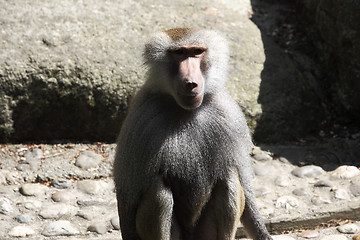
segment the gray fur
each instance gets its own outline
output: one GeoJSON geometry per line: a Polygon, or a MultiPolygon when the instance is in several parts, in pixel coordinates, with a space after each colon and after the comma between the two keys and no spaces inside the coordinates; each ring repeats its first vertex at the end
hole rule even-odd
{"type": "MultiPolygon", "coordinates": [[[[223,182],[227,183],[234,169],[238,174],[245,196],[245,211],[242,220],[252,238],[260,240],[271,239],[258,213],[251,184],[252,172],[249,155],[253,146],[248,128],[243,114],[237,104],[225,91],[226,68],[228,57],[228,51],[225,40],[213,31],[200,30],[193,33],[185,40],[175,43],[164,33],[157,34],[146,46],[144,55],[149,68],[149,78],[134,100],[119,136],[114,166],[114,172],[121,228],[124,240],[136,240],[140,238],[135,224],[140,224],[137,219],[138,208],[149,208],[149,215],[155,218],[148,221],[148,229],[163,227],[157,237],[162,240],[174,239],[195,240],[196,233],[191,236],[191,232],[196,231],[196,225],[207,220],[201,220],[201,213],[212,212],[206,208],[208,202],[216,202],[213,196],[215,191],[238,191],[238,187],[230,185],[219,187],[223,182]],[[207,46],[209,50],[206,60],[211,64],[208,72],[204,73],[206,91],[202,105],[191,111],[183,109],[177,105],[166,82],[168,75],[166,70],[167,50],[177,44],[198,44],[207,46]],[[147,196],[153,191],[155,195],[147,196]]],[[[218,232],[214,230],[215,235],[202,233],[203,239],[231,239],[226,237],[216,236],[218,232]]],[[[230,201],[223,210],[231,212],[233,207],[230,201]]],[[[229,222],[224,224],[231,228],[233,223],[229,222]]],[[[223,204],[227,203],[225,198],[223,204]]]]}

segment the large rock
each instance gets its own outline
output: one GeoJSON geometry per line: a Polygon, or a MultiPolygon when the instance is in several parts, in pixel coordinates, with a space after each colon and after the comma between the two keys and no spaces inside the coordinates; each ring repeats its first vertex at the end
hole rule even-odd
{"type": "Polygon", "coordinates": [[[262,112],[261,117],[256,120],[257,124],[254,133],[254,138],[257,143],[262,142],[277,142],[298,139],[310,134],[319,133],[319,127],[325,116],[324,105],[325,100],[322,87],[319,85],[318,66],[314,60],[308,53],[313,51],[309,46],[301,33],[301,25],[298,23],[296,11],[293,4],[285,1],[251,0],[253,5],[254,13],[251,19],[260,29],[266,57],[263,70],[261,74],[261,84],[259,89],[258,100],[262,108],[262,112]]]}
{"type": "MultiPolygon", "coordinates": [[[[115,141],[128,107],[129,99],[143,82],[146,69],[143,64],[142,49],[145,42],[155,32],[174,27],[192,27],[216,29],[222,32],[229,41],[231,52],[228,89],[244,111],[257,143],[290,140],[314,131],[324,118],[323,103],[324,89],[313,72],[313,62],[304,56],[299,56],[306,64],[295,62],[294,56],[289,54],[272,39],[272,30],[263,26],[272,21],[274,26],[278,20],[275,16],[279,16],[276,4],[270,3],[262,9],[268,12],[257,23],[261,31],[249,19],[252,13],[250,0],[201,1],[175,1],[157,0],[151,4],[147,1],[100,1],[91,0],[86,2],[66,0],[59,2],[41,0],[31,2],[21,0],[17,1],[2,1],[0,12],[1,35],[0,54],[0,142],[15,142],[64,140],[115,141]]],[[[338,92],[355,78],[339,81],[351,75],[343,73],[340,78],[328,83],[338,92]],[[337,88],[335,83],[343,86],[337,88]]],[[[348,107],[357,107],[349,99],[354,99],[351,90],[345,91],[342,99],[348,101],[348,107]]],[[[265,4],[267,0],[251,0],[252,5],[265,4]]],[[[309,8],[321,6],[306,0],[309,8]]],[[[356,61],[359,55],[351,55],[356,61]]]]}
{"type": "Polygon", "coordinates": [[[303,8],[305,14],[311,23],[309,29],[309,35],[313,37],[315,44],[319,51],[320,62],[323,63],[323,68],[327,77],[322,84],[327,87],[328,92],[337,111],[345,119],[360,122],[360,40],[360,30],[359,26],[360,20],[360,1],[346,0],[297,0],[299,6],[303,8]]]}
{"type": "Polygon", "coordinates": [[[0,12],[1,35],[0,56],[0,142],[13,141],[45,141],[62,139],[73,140],[114,141],[126,112],[129,99],[142,82],[145,69],[143,65],[142,54],[143,43],[155,32],[174,27],[188,26],[220,30],[228,38],[231,49],[231,59],[229,89],[245,110],[251,125],[255,127],[262,110],[260,105],[257,101],[260,84],[260,73],[263,67],[264,55],[260,34],[257,28],[249,19],[251,8],[249,0],[233,1],[200,0],[195,2],[190,0],[178,1],[157,0],[153,3],[146,1],[118,1],[114,0],[104,1],[91,0],[86,2],[66,0],[58,2],[41,0],[32,2],[21,0],[17,1],[2,1],[0,12]]]}

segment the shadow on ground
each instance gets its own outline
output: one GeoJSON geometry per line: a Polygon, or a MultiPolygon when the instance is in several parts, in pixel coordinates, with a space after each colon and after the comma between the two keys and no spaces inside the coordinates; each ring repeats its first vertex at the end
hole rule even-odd
{"type": "Polygon", "coordinates": [[[309,142],[293,144],[279,145],[262,145],[261,148],[274,154],[274,158],[283,158],[290,162],[291,164],[299,166],[312,165],[316,165],[321,167],[327,171],[331,171],[342,165],[360,166],[360,143],[358,140],[342,139],[329,139],[319,142],[309,142]]]}

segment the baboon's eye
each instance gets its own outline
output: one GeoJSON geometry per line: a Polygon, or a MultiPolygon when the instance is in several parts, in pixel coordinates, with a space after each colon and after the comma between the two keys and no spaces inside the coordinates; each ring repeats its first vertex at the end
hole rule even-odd
{"type": "Polygon", "coordinates": [[[193,52],[194,54],[195,55],[200,55],[201,54],[206,50],[201,48],[196,48],[196,50],[195,48],[193,52]]]}
{"type": "Polygon", "coordinates": [[[181,49],[177,49],[172,52],[177,55],[181,55],[185,54],[185,53],[184,49],[180,48],[181,49]]]}

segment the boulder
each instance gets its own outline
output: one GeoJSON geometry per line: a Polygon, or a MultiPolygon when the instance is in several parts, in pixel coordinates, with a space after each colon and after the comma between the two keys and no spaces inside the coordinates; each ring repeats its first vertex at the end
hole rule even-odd
{"type": "Polygon", "coordinates": [[[245,111],[251,126],[255,127],[262,110],[261,105],[257,102],[261,80],[260,75],[265,58],[259,30],[249,19],[251,8],[249,0],[234,1],[230,0],[220,2],[213,0],[202,0],[194,2],[190,0],[177,1],[158,0],[153,3],[146,1],[118,1],[114,0],[104,1],[91,0],[87,2],[66,0],[60,2],[42,1],[5,1],[0,10],[1,36],[0,57],[0,142],[49,141],[55,140],[100,141],[114,142],[128,107],[129,99],[143,82],[145,70],[142,57],[142,49],[145,41],[155,32],[174,27],[191,27],[215,29],[221,31],[229,41],[231,49],[231,60],[229,72],[229,90],[245,111]]]}
{"type": "Polygon", "coordinates": [[[254,138],[256,143],[267,143],[282,142],[290,140],[298,140],[318,133],[322,122],[325,117],[325,111],[326,99],[324,96],[323,89],[319,81],[321,77],[318,64],[312,55],[313,51],[310,41],[302,33],[302,19],[293,2],[277,0],[252,0],[254,12],[252,20],[260,29],[266,57],[263,70],[261,73],[261,82],[258,95],[258,102],[261,104],[262,112],[261,116],[256,120],[256,126],[254,130],[254,138]]]}

